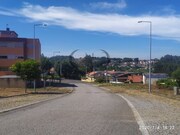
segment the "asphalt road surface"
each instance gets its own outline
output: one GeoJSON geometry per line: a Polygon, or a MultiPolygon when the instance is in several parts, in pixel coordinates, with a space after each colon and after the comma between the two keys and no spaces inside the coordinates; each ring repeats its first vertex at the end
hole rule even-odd
{"type": "Polygon", "coordinates": [[[91,85],[77,82],[71,82],[76,85],[75,90],[72,94],[53,100],[44,103],[29,107],[6,113],[0,115],[0,135],[140,135],[139,127],[133,115],[132,111],[125,101],[120,97],[114,94],[109,93],[91,85]]]}

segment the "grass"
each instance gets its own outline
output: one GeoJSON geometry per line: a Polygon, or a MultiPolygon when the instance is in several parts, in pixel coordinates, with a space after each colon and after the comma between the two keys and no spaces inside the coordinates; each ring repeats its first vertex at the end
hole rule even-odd
{"type": "Polygon", "coordinates": [[[27,89],[27,91],[25,94],[25,89],[23,88],[0,88],[0,98],[12,97],[13,96],[18,96],[30,94],[63,94],[72,92],[71,91],[71,90],[67,88],[57,87],[46,87],[45,89],[43,88],[38,88],[36,89],[36,93],[34,91],[34,89],[27,89]]]}
{"type": "MultiPolygon", "coordinates": [[[[148,85],[146,85],[133,83],[131,84],[98,84],[98,86],[103,87],[105,87],[111,90],[111,92],[116,93],[126,93],[132,95],[137,95],[145,93],[147,93],[145,94],[149,93],[148,89],[148,85]]],[[[173,99],[180,100],[180,95],[174,96],[174,92],[173,90],[165,89],[159,89],[155,86],[152,86],[152,89],[151,94],[157,95],[173,99]]]]}

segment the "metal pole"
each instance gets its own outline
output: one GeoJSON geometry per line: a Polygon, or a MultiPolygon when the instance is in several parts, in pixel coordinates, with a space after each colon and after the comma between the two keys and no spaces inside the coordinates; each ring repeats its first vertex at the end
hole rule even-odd
{"type": "Polygon", "coordinates": [[[152,47],[152,22],[150,21],[138,21],[138,23],[149,23],[150,25],[150,40],[149,38],[150,42],[150,49],[149,54],[150,52],[149,61],[149,93],[151,93],[151,61],[152,47]]]}
{"type": "MultiPolygon", "coordinates": [[[[34,32],[33,45],[33,55],[34,61],[36,59],[35,56],[35,27],[36,25],[34,23],[34,32]]],[[[36,80],[34,80],[34,90],[36,93],[36,80]]]]}
{"type": "Polygon", "coordinates": [[[35,23],[34,26],[34,31],[33,44],[33,55],[35,61],[35,23]]]}
{"type": "MultiPolygon", "coordinates": [[[[36,50],[35,45],[36,47],[35,42],[35,27],[38,26],[42,26],[44,24],[34,24],[33,30],[34,30],[33,44],[33,57],[35,61],[36,59],[36,50]]],[[[36,80],[34,80],[34,89],[36,93],[36,80]]],[[[46,26],[45,24],[44,26],[46,26]]]]}
{"type": "Polygon", "coordinates": [[[152,22],[150,20],[149,24],[150,22],[150,58],[149,63],[150,61],[149,66],[149,93],[151,93],[151,60],[152,46],[152,22]]]}

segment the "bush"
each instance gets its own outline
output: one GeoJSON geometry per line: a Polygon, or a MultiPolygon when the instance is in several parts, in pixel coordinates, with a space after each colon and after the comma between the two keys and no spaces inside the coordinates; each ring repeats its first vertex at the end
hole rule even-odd
{"type": "Polygon", "coordinates": [[[105,78],[101,77],[99,77],[95,79],[95,82],[100,83],[105,83],[106,82],[105,78]]]}
{"type": "Polygon", "coordinates": [[[172,79],[168,78],[169,79],[164,79],[158,80],[156,84],[157,84],[158,88],[167,88],[172,89],[173,87],[178,85],[176,81],[172,79]]]}
{"type": "Polygon", "coordinates": [[[179,87],[180,85],[180,68],[179,68],[173,72],[172,75],[172,76],[176,81],[179,87]]]}

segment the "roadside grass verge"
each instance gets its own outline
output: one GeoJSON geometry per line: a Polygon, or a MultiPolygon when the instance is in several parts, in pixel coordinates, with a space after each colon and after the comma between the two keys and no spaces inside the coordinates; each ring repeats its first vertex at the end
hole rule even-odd
{"type": "Polygon", "coordinates": [[[0,88],[0,112],[8,109],[12,109],[13,108],[35,103],[51,99],[58,97],[62,95],[63,96],[62,94],[67,94],[72,92],[73,90],[68,88],[58,87],[46,87],[46,89],[42,88],[37,88],[35,94],[34,89],[27,89],[27,93],[25,93],[24,88],[0,88]]]}
{"type": "Polygon", "coordinates": [[[26,94],[24,88],[0,88],[0,98],[5,98],[17,96],[20,96],[32,94],[34,95],[39,94],[63,94],[72,92],[72,90],[68,88],[58,87],[48,87],[44,88],[37,88],[36,91],[36,93],[33,88],[29,89],[31,88],[28,88],[26,94]]]}
{"type": "MultiPolygon", "coordinates": [[[[138,96],[143,94],[145,95],[149,94],[148,89],[148,85],[138,84],[134,83],[130,84],[109,84],[103,83],[101,84],[96,84],[100,87],[104,87],[110,89],[110,92],[115,93],[125,93],[131,95],[138,96]]],[[[169,89],[159,89],[155,86],[152,86],[151,96],[152,95],[156,95],[172,99],[179,100],[180,102],[180,95],[175,96],[174,93],[174,91],[169,89]]]]}

